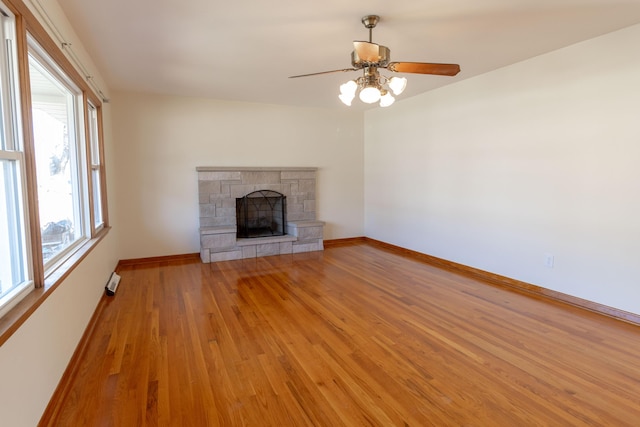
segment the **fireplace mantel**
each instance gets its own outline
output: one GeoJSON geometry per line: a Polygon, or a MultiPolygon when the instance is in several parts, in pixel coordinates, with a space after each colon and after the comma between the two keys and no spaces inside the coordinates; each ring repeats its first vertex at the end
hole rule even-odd
{"type": "Polygon", "coordinates": [[[241,172],[264,171],[288,172],[295,171],[303,171],[316,172],[318,168],[312,167],[221,167],[201,166],[196,168],[196,172],[241,172]]]}
{"type": "Polygon", "coordinates": [[[324,223],[316,219],[316,167],[212,167],[202,166],[196,168],[198,176],[201,258],[204,263],[266,256],[323,250],[323,233],[324,223]],[[269,190],[278,192],[287,197],[287,235],[283,236],[237,239],[236,234],[236,199],[258,190],[269,190]]]}

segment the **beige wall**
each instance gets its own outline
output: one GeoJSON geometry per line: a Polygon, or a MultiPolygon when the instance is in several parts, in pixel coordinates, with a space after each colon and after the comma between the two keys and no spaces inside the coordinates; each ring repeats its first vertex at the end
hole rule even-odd
{"type": "Polygon", "coordinates": [[[640,177],[640,105],[638,101],[640,56],[635,54],[640,36],[640,26],[635,26],[396,103],[392,108],[369,110],[365,115],[365,235],[374,238],[631,312],[640,314],[640,200],[638,196],[640,177]],[[555,266],[549,269],[544,263],[548,253],[554,256],[555,266]]]}
{"type": "Polygon", "coordinates": [[[183,97],[117,93],[112,100],[114,112],[114,135],[116,149],[118,208],[115,213],[121,238],[120,258],[125,259],[199,252],[199,219],[196,166],[300,166],[317,167],[317,219],[326,222],[325,240],[363,235],[363,114],[345,109],[329,110],[233,102],[183,97]]]}

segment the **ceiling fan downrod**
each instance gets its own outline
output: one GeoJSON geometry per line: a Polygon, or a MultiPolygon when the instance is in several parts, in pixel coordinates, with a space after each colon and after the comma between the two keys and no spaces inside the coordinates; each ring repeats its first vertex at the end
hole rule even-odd
{"type": "Polygon", "coordinates": [[[380,19],[378,15],[368,15],[363,17],[361,21],[362,21],[363,25],[369,30],[369,43],[372,43],[372,29],[376,26],[380,19]]]}

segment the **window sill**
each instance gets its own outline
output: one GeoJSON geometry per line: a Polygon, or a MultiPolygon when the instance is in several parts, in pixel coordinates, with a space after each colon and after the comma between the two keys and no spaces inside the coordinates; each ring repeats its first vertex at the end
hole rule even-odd
{"type": "Polygon", "coordinates": [[[89,240],[79,248],[63,263],[45,279],[44,286],[35,289],[31,292],[3,316],[0,320],[0,346],[2,346],[21,325],[26,321],[54,290],[97,245],[106,235],[111,227],[106,227],[99,232],[95,237],[89,240]]]}

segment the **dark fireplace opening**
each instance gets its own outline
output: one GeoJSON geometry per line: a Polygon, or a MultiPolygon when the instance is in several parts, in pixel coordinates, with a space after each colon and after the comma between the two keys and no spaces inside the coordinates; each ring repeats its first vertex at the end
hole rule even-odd
{"type": "Polygon", "coordinates": [[[248,194],[241,198],[236,198],[236,211],[237,233],[237,238],[247,238],[277,236],[281,236],[286,234],[286,196],[280,193],[269,190],[260,190],[248,194]]]}

